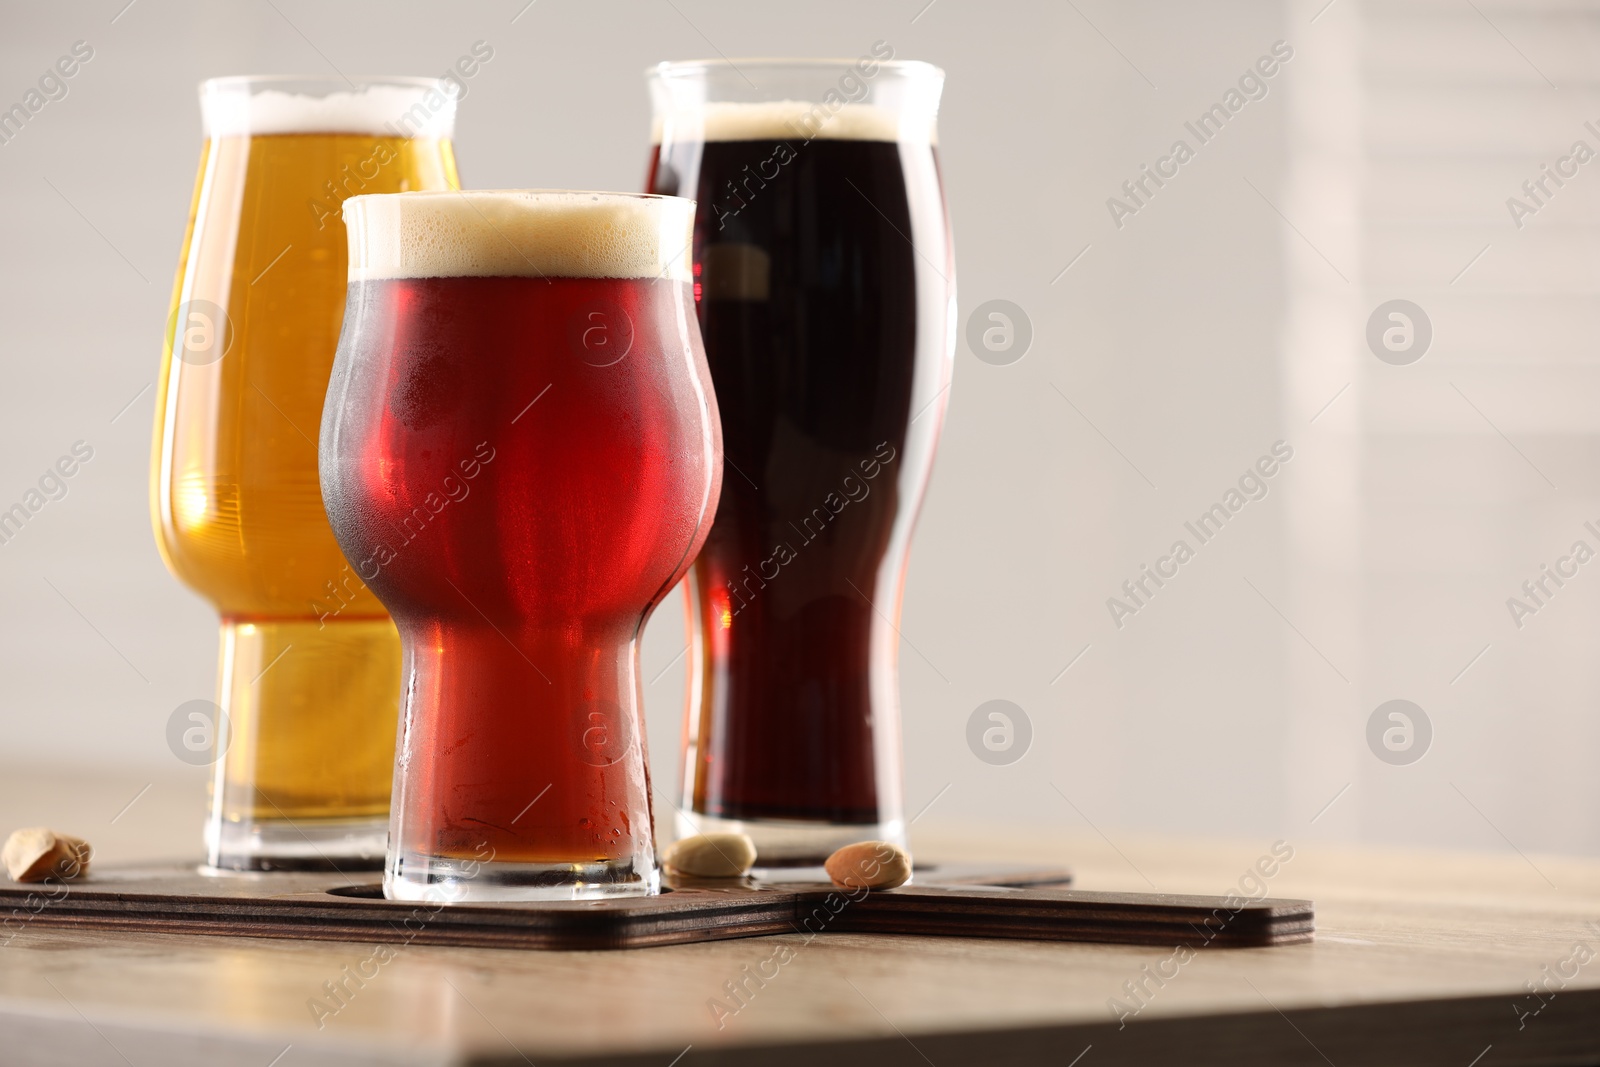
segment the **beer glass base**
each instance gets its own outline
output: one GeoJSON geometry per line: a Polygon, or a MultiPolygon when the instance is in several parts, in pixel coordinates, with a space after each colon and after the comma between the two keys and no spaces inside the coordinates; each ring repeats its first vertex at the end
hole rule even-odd
{"type": "Polygon", "coordinates": [[[748,835],[756,846],[757,863],[761,868],[782,867],[804,867],[821,865],[839,847],[862,841],[881,839],[906,848],[905,825],[902,818],[864,824],[847,824],[805,820],[739,819],[723,818],[680,809],[676,819],[677,834],[680,838],[709,833],[742,833],[748,835]]]}
{"type": "Polygon", "coordinates": [[[388,819],[378,820],[257,820],[248,822],[212,821],[207,825],[208,867],[216,871],[320,870],[341,872],[379,870],[383,864],[388,832],[388,819]]]}
{"type": "Polygon", "coordinates": [[[575,900],[654,895],[660,893],[660,875],[654,865],[641,869],[632,858],[609,861],[562,863],[520,863],[432,856],[416,853],[391,855],[384,877],[384,894],[387,899],[447,903],[575,900]]]}

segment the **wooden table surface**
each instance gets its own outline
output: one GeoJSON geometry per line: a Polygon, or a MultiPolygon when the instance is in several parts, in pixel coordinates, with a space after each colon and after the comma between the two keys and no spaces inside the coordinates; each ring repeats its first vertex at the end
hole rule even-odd
{"type": "MultiPolygon", "coordinates": [[[[1054,1064],[1417,1065],[1600,1064],[1600,861],[1508,854],[1421,854],[1288,841],[1294,855],[1267,882],[1272,895],[1314,898],[1319,932],[1314,944],[1268,949],[1203,949],[1181,963],[1166,949],[968,939],[802,935],[614,952],[522,952],[406,946],[320,1023],[310,1003],[374,953],[372,945],[92,933],[21,926],[0,952],[0,1064],[301,1067],[313,1064],[735,1064],[1054,1064]],[[775,978],[746,981],[742,1006],[726,989],[759,968],[775,978]],[[1111,999],[1139,1012],[1119,1024],[1111,999]]],[[[1273,841],[1173,842],[1086,831],[1018,839],[986,830],[918,826],[915,847],[925,857],[1068,863],[1082,887],[1224,894],[1236,890],[1273,841]]],[[[195,780],[162,781],[109,821],[141,781],[111,774],[69,784],[59,777],[0,774],[0,826],[46,823],[91,838],[105,862],[149,858],[152,847],[190,848],[199,814],[195,780]]]]}

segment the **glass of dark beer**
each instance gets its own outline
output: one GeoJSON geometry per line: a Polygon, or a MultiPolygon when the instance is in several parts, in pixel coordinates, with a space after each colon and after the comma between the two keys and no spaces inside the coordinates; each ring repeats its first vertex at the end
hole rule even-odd
{"type": "Polygon", "coordinates": [[[951,378],[955,304],[953,259],[935,144],[943,71],[924,63],[891,61],[892,49],[881,42],[857,60],[746,60],[663,64],[648,73],[655,118],[649,190],[698,199],[692,252],[695,305],[718,398],[727,471],[712,530],[688,580],[691,646],[681,833],[736,829],[752,835],[764,866],[814,864],[843,844],[871,837],[904,843],[897,664],[901,594],[912,529],[929,477],[951,378]]]}
{"type": "Polygon", "coordinates": [[[659,882],[640,703],[638,641],[645,619],[685,572],[706,535],[717,499],[721,465],[717,412],[693,308],[688,250],[693,201],[646,195],[536,191],[468,191],[351,197],[343,207],[351,245],[347,307],[322,422],[320,481],[331,524],[346,558],[393,616],[403,647],[400,719],[384,887],[388,898],[437,901],[567,899],[657,892],[659,882]]]}

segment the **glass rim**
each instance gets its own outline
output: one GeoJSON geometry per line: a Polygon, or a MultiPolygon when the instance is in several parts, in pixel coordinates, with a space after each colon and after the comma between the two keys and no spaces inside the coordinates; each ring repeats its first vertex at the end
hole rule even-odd
{"type": "Polygon", "coordinates": [[[273,74],[269,75],[230,75],[201,81],[197,86],[204,134],[209,138],[223,136],[251,137],[284,134],[341,134],[405,139],[451,139],[454,134],[456,111],[465,89],[443,76],[369,76],[273,74]]]}
{"type": "Polygon", "coordinates": [[[355,200],[382,197],[401,197],[415,199],[454,197],[490,199],[505,199],[541,195],[591,198],[598,201],[635,200],[677,201],[692,204],[696,203],[695,198],[672,195],[625,191],[548,188],[497,188],[493,189],[449,189],[409,190],[381,193],[360,193],[348,197],[342,202],[347,204],[355,200]]]}
{"type": "Polygon", "coordinates": [[[337,91],[356,91],[378,85],[384,85],[420,88],[448,86],[448,81],[438,76],[394,75],[284,74],[221,76],[203,79],[197,85],[202,93],[218,89],[245,88],[258,85],[268,88],[289,84],[325,84],[337,91]]]}
{"type": "MultiPolygon", "coordinates": [[[[737,57],[728,58],[664,61],[646,68],[644,72],[647,77],[669,78],[716,69],[738,71],[740,67],[754,67],[768,70],[789,67],[799,70],[827,70],[853,67],[868,57],[737,57]]],[[[943,68],[927,61],[889,59],[875,61],[881,69],[903,74],[917,74],[945,79],[946,74],[943,68]]]]}

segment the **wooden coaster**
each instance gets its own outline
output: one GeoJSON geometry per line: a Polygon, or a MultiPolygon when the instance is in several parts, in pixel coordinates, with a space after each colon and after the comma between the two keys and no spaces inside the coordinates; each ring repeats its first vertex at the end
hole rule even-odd
{"type": "Polygon", "coordinates": [[[212,875],[179,865],[96,869],[82,882],[28,885],[0,881],[0,942],[27,925],[184,934],[534,949],[632,948],[784,933],[862,933],[1005,938],[1157,945],[1270,946],[1310,941],[1314,932],[1311,901],[1077,891],[1061,888],[1072,876],[1062,869],[943,866],[919,867],[914,884],[887,891],[849,893],[808,877],[811,871],[766,870],[766,879],[719,882],[678,880],[659,896],[528,903],[441,905],[384,900],[378,882],[356,884],[327,873],[293,872],[212,875]]]}

